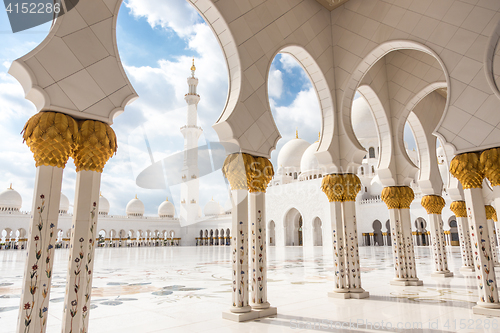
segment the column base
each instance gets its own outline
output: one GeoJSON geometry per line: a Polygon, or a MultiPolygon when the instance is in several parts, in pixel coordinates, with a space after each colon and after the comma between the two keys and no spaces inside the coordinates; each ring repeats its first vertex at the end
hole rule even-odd
{"type": "Polygon", "coordinates": [[[462,266],[459,271],[463,274],[471,273],[475,273],[475,271],[474,267],[470,266],[462,266]]]}
{"type": "Polygon", "coordinates": [[[262,310],[266,309],[270,307],[270,303],[268,302],[264,302],[266,303],[261,303],[257,304],[251,303],[251,306],[252,310],[262,310]]]}
{"type": "Polygon", "coordinates": [[[434,278],[445,278],[452,277],[454,276],[453,272],[448,271],[446,272],[442,271],[444,272],[435,272],[431,273],[431,277],[434,278]]]}
{"type": "Polygon", "coordinates": [[[423,285],[423,281],[417,279],[409,280],[403,279],[401,280],[394,280],[390,281],[391,286],[392,285],[399,286],[421,286],[423,285]]]}
{"type": "Polygon", "coordinates": [[[500,308],[490,308],[482,306],[478,304],[477,306],[472,307],[473,314],[484,315],[489,316],[500,317],[500,308]]]}
{"type": "Polygon", "coordinates": [[[226,311],[222,312],[222,318],[225,319],[237,322],[243,322],[271,316],[277,315],[277,307],[270,307],[266,309],[257,309],[242,313],[235,313],[230,311],[226,311]]]}
{"type": "Polygon", "coordinates": [[[351,299],[349,298],[359,299],[368,298],[369,296],[369,292],[364,291],[360,292],[337,292],[333,291],[335,292],[328,292],[328,296],[333,298],[344,299],[351,299]]]}

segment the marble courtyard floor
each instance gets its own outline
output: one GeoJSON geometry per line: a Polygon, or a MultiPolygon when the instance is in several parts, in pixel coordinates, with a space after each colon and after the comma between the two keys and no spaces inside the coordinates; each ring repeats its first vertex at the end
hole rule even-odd
{"type": "MultiPolygon", "coordinates": [[[[97,248],[96,255],[89,333],[202,332],[318,332],[500,332],[500,319],[473,315],[471,308],[478,299],[475,277],[459,274],[460,256],[458,247],[448,248],[450,267],[456,276],[446,279],[432,279],[430,251],[429,247],[417,247],[417,272],[424,285],[419,287],[392,286],[388,283],[393,277],[391,247],[360,247],[363,288],[370,292],[370,297],[362,300],[349,299],[345,300],[329,298],[326,293],[333,290],[333,258],[328,249],[321,247],[311,249],[298,247],[269,248],[268,300],[279,309],[276,317],[238,324],[221,318],[221,312],[228,309],[231,303],[231,268],[229,247],[159,247],[155,248],[97,248]]],[[[24,251],[2,250],[0,254],[0,333],[15,333],[22,276],[26,255],[24,251]]],[[[55,265],[47,332],[60,332],[65,288],[65,273],[67,266],[68,250],[58,249],[55,253],[55,265]]]]}

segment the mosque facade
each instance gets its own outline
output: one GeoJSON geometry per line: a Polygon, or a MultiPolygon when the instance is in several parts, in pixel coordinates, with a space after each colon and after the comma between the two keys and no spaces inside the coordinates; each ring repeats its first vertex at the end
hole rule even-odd
{"type": "MultiPolygon", "coordinates": [[[[475,275],[477,302],[471,311],[474,315],[500,316],[500,301],[495,267],[499,262],[494,220],[500,205],[500,66],[500,4],[496,1],[291,0],[235,1],[189,0],[217,37],[228,70],[229,86],[226,106],[213,126],[221,142],[239,146],[239,152],[228,152],[222,170],[231,187],[231,300],[222,318],[239,322],[277,314],[267,295],[267,240],[278,245],[297,245],[329,242],[333,249],[333,288],[328,297],[361,299],[370,296],[363,288],[358,246],[362,244],[363,233],[374,233],[367,241],[381,244],[378,230],[390,232],[394,277],[390,284],[402,286],[421,286],[413,247],[419,244],[412,230],[415,223],[429,230],[434,276],[450,278],[444,230],[451,211],[455,214],[463,266],[460,270],[475,275]],[[292,55],[306,71],[318,96],[322,118],[320,142],[311,145],[297,138],[288,143],[273,175],[269,159],[280,137],[268,100],[268,76],[272,60],[279,52],[292,55]],[[356,133],[355,97],[359,92],[369,105],[377,133],[356,133]],[[416,157],[404,144],[404,124],[411,125],[417,145],[416,157]],[[436,151],[437,140],[441,141],[442,151],[436,151]]],[[[24,56],[13,61],[8,72],[19,82],[38,112],[28,120],[21,134],[33,153],[37,169],[26,243],[27,253],[17,331],[45,331],[52,275],[38,279],[38,272],[52,272],[54,229],[59,228],[59,208],[63,170],[70,156],[75,160],[77,174],[61,332],[87,332],[93,274],[93,260],[98,234],[100,177],[104,166],[116,151],[116,134],[112,128],[113,119],[138,97],[120,61],[115,34],[121,0],[80,1],[72,10],[55,20],[46,39],[24,56]],[[80,270],[82,257],[88,260],[85,270],[80,270]],[[30,320],[32,312],[40,315],[40,320],[30,320]],[[76,288],[69,285],[78,279],[76,288]]],[[[133,218],[139,218],[141,204],[134,200],[129,208],[133,218]]],[[[8,205],[6,213],[18,214],[8,205]]],[[[195,168],[185,170],[196,176],[195,168]]],[[[8,191],[7,199],[16,195],[8,191]]]]}

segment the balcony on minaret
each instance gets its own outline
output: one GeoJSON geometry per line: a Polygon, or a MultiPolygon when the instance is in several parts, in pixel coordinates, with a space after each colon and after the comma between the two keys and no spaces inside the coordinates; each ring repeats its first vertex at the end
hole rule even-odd
{"type": "Polygon", "coordinates": [[[198,177],[196,175],[192,175],[191,177],[192,179],[196,179],[198,177]]]}
{"type": "Polygon", "coordinates": [[[191,202],[193,204],[197,203],[196,202],[196,200],[192,199],[191,202]]]}

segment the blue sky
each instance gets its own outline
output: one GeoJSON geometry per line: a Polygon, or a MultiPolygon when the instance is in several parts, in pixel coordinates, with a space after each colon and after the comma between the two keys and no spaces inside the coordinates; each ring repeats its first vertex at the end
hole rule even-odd
{"type": "MultiPolygon", "coordinates": [[[[127,202],[136,194],[146,205],[146,214],[156,215],[158,206],[168,196],[173,197],[175,203],[179,193],[178,187],[167,190],[151,190],[139,188],[135,183],[136,176],[152,162],[143,137],[147,136],[154,160],[158,161],[183,149],[183,138],[179,129],[185,122],[186,103],[183,98],[187,90],[186,78],[190,75],[191,59],[195,58],[197,68],[196,75],[199,79],[198,92],[202,98],[198,106],[199,125],[204,129],[199,145],[205,145],[207,141],[219,141],[212,126],[222,111],[226,101],[228,85],[227,70],[220,48],[212,32],[195,10],[185,0],[153,1],[126,0],[120,10],[117,26],[117,40],[121,59],[128,76],[140,98],[126,108],[124,113],[115,119],[113,128],[117,134],[119,147],[117,155],[110,160],[104,169],[101,188],[104,196],[110,201],[111,214],[124,215],[127,202]]],[[[12,34],[5,11],[0,11],[0,31],[2,43],[0,50],[0,112],[3,120],[0,126],[0,137],[3,143],[0,159],[0,187],[8,187],[11,182],[23,197],[23,210],[30,211],[35,170],[33,156],[19,134],[24,124],[36,111],[34,106],[25,99],[21,86],[7,72],[11,62],[27,53],[42,41],[51,26],[47,24],[20,33],[12,34]]],[[[316,142],[321,126],[320,111],[316,94],[309,79],[299,65],[291,56],[279,54],[274,60],[270,68],[269,86],[270,106],[282,137],[272,155],[271,161],[276,162],[277,153],[283,144],[295,137],[295,128],[298,128],[300,137],[311,143],[316,142]]],[[[200,179],[200,207],[213,197],[223,205],[227,199],[227,188],[220,171],[200,179]]],[[[76,172],[71,158],[65,170],[62,191],[73,203],[76,172]]]]}

